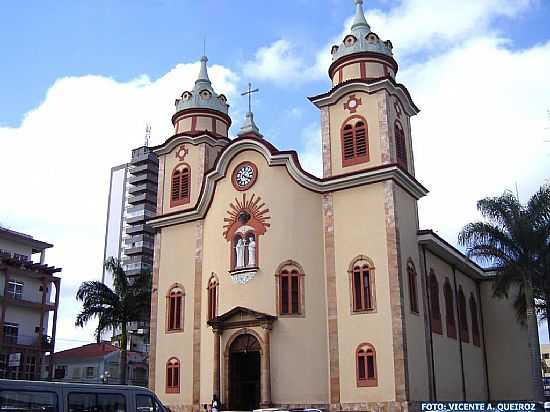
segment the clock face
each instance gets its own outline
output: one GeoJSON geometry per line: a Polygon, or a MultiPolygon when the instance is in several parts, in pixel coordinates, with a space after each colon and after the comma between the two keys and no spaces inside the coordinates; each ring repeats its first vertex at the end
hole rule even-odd
{"type": "Polygon", "coordinates": [[[236,189],[241,190],[245,190],[249,188],[254,184],[257,177],[257,169],[254,164],[249,162],[245,162],[237,166],[233,174],[233,183],[236,189]]]}

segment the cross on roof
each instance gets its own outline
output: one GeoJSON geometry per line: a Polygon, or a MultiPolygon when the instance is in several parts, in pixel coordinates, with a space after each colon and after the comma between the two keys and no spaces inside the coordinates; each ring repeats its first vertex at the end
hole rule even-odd
{"type": "Polygon", "coordinates": [[[247,111],[250,113],[252,112],[251,107],[251,101],[252,93],[260,92],[258,88],[252,90],[252,84],[250,83],[248,83],[248,91],[241,93],[242,96],[248,95],[249,110],[247,111]]]}

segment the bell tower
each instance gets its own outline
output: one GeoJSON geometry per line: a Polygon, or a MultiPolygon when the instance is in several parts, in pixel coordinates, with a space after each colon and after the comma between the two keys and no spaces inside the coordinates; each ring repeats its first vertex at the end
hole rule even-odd
{"type": "Polygon", "coordinates": [[[346,35],[340,45],[334,45],[331,50],[332,60],[328,73],[332,82],[332,88],[329,92],[309,98],[321,111],[323,163],[323,177],[329,177],[357,172],[386,165],[396,165],[414,176],[414,169],[409,118],[419,112],[405,87],[395,81],[398,65],[393,56],[393,44],[388,40],[381,40],[366,21],[363,9],[363,0],[354,0],[356,9],[350,33],[346,35]]]}

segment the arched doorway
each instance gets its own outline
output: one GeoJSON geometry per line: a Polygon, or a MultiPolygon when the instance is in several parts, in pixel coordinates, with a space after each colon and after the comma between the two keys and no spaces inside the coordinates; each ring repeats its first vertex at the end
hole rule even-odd
{"type": "Polygon", "coordinates": [[[257,338],[250,334],[241,334],[231,344],[230,348],[229,363],[229,405],[230,409],[243,411],[257,409],[260,403],[260,390],[261,348],[257,338]]]}

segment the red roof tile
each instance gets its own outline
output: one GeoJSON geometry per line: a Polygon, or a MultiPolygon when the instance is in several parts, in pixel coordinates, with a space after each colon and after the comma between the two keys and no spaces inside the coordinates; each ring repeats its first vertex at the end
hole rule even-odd
{"type": "Polygon", "coordinates": [[[54,353],[54,360],[60,360],[78,358],[93,358],[102,357],[112,352],[118,351],[119,349],[109,343],[103,342],[98,344],[94,343],[54,353]]]}

